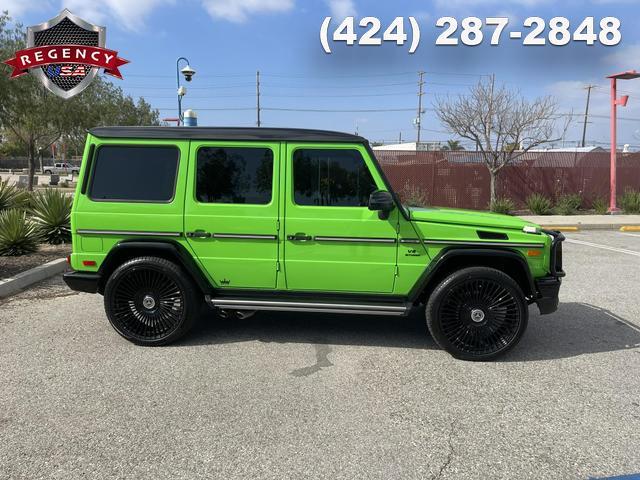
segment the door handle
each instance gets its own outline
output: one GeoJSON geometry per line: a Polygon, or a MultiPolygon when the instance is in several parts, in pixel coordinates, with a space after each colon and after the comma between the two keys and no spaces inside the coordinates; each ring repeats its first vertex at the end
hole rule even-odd
{"type": "Polygon", "coordinates": [[[300,242],[310,241],[314,238],[313,237],[305,234],[296,234],[294,235],[289,235],[287,236],[287,240],[294,241],[302,241],[300,242]]]}
{"type": "Polygon", "coordinates": [[[186,233],[186,236],[190,238],[207,238],[211,237],[211,233],[207,232],[203,230],[197,230],[195,231],[186,233]]]}

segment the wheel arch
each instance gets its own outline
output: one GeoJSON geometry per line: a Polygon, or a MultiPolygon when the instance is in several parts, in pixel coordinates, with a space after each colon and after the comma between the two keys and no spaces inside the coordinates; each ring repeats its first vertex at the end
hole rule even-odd
{"type": "Polygon", "coordinates": [[[173,241],[165,241],[137,239],[121,241],[112,248],[99,268],[100,280],[98,284],[98,293],[103,294],[106,283],[114,270],[123,263],[133,258],[144,256],[154,256],[174,262],[188,274],[204,295],[209,294],[212,290],[210,283],[192,256],[183,245],[173,241]]]}
{"type": "Polygon", "coordinates": [[[409,294],[409,300],[415,303],[426,301],[430,294],[441,281],[450,274],[463,268],[480,266],[494,268],[503,272],[513,278],[520,287],[528,301],[532,302],[536,295],[536,288],[528,264],[523,256],[518,252],[510,249],[482,248],[460,248],[452,247],[443,250],[433,259],[414,286],[409,294]]]}

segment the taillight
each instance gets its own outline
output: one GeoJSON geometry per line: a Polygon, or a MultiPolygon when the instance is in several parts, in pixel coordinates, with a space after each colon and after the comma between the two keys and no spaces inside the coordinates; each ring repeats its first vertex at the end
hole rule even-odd
{"type": "Polygon", "coordinates": [[[83,260],[82,262],[83,266],[93,267],[97,265],[96,262],[97,261],[89,260],[83,260]]]}
{"type": "Polygon", "coordinates": [[[69,254],[66,258],[66,261],[68,265],[71,265],[71,257],[69,254]]]}

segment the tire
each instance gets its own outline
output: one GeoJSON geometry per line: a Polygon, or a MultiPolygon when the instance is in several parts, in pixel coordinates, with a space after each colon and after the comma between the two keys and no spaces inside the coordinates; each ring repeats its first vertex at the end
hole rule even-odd
{"type": "Polygon", "coordinates": [[[436,343],[454,357],[462,360],[481,361],[491,360],[507,352],[519,342],[527,326],[528,320],[528,306],[523,293],[518,284],[509,276],[498,270],[485,267],[473,267],[456,271],[443,280],[435,289],[430,297],[426,307],[426,319],[428,328],[436,343]]]}
{"type": "Polygon", "coordinates": [[[138,345],[149,346],[166,345],[179,339],[189,331],[198,315],[201,303],[196,296],[197,288],[179,266],[165,259],[154,257],[140,257],[129,260],[117,268],[110,276],[105,286],[104,303],[107,316],[112,326],[121,336],[138,345]]]}
{"type": "Polygon", "coordinates": [[[45,169],[44,174],[52,174],[52,171],[50,170],[46,170],[45,169]]]}

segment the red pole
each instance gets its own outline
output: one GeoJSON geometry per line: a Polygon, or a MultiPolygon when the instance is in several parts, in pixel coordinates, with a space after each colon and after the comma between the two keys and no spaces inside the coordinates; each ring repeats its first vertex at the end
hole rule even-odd
{"type": "Polygon", "coordinates": [[[616,213],[618,210],[616,204],[616,168],[617,146],[617,78],[611,78],[611,142],[610,187],[610,202],[609,213],[616,213]]]}

